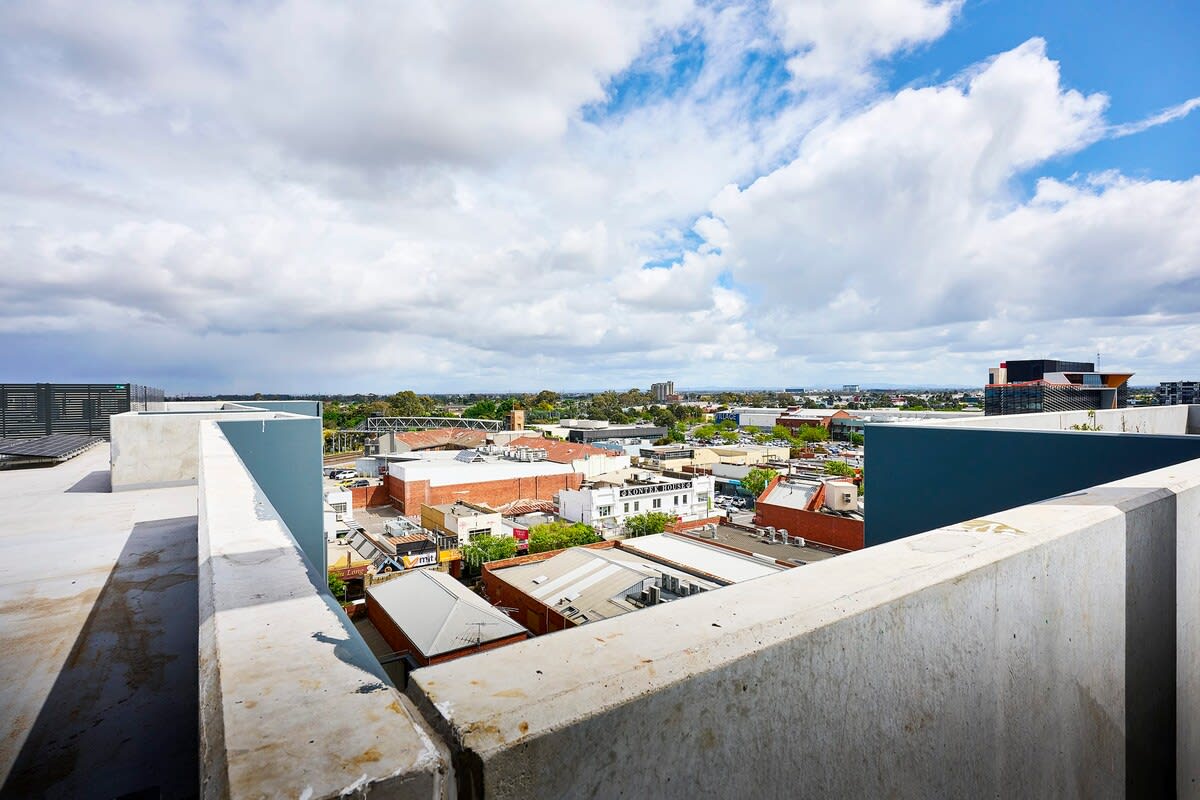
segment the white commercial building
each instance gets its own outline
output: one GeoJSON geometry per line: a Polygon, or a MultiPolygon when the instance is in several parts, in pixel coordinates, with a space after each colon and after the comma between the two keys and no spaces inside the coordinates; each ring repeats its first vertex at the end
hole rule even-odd
{"type": "Polygon", "coordinates": [[[474,537],[482,535],[499,536],[506,534],[500,513],[488,508],[462,501],[452,503],[435,505],[422,505],[420,510],[422,527],[436,531],[446,536],[454,537],[459,545],[468,544],[474,537]]]}
{"type": "Polygon", "coordinates": [[[711,476],[697,476],[689,480],[679,480],[667,478],[632,482],[621,485],[603,485],[575,490],[564,490],[559,493],[560,516],[567,520],[589,524],[600,530],[615,531],[622,528],[627,518],[652,511],[668,513],[684,521],[692,521],[706,518],[711,515],[714,481],[711,476]]]}

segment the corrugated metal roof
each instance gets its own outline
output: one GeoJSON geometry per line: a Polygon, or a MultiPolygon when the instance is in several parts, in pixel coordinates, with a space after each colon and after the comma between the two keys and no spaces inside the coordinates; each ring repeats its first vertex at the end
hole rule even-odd
{"type": "Polygon", "coordinates": [[[779,572],[787,568],[753,556],[744,555],[721,548],[668,533],[661,533],[624,541],[621,546],[628,550],[667,560],[684,567],[731,582],[739,582],[779,572]]]}
{"type": "Polygon", "coordinates": [[[623,550],[575,547],[568,549],[546,560],[504,568],[495,572],[499,578],[578,623],[613,617],[635,610],[636,606],[625,600],[626,595],[636,595],[664,574],[679,578],[683,582],[696,584],[707,590],[718,588],[719,584],[623,550]]]}
{"type": "Polygon", "coordinates": [[[429,657],[528,632],[525,628],[492,606],[447,574],[431,570],[418,570],[370,587],[366,590],[371,598],[396,624],[425,657],[429,657]]]}
{"type": "Polygon", "coordinates": [[[529,499],[519,499],[499,506],[496,510],[504,516],[518,516],[531,513],[544,512],[553,513],[556,509],[555,503],[551,500],[529,499]]]}
{"type": "Polygon", "coordinates": [[[803,510],[807,509],[809,504],[819,488],[819,483],[793,483],[780,481],[768,495],[759,501],[760,504],[803,510]]]}

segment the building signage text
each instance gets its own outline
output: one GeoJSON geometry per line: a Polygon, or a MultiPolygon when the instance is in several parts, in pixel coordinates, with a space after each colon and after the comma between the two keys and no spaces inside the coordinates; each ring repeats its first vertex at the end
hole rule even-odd
{"type": "Polygon", "coordinates": [[[624,488],[619,491],[619,498],[674,491],[683,491],[691,488],[691,482],[676,482],[674,483],[668,483],[639,486],[624,488]]]}
{"type": "Polygon", "coordinates": [[[411,569],[415,567],[431,566],[438,563],[438,555],[436,551],[432,551],[412,556],[405,555],[401,558],[406,569],[411,569]]]}

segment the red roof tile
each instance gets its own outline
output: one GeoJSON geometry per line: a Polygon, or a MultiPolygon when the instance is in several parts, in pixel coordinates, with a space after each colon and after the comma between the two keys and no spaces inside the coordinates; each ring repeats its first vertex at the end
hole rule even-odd
{"type": "Polygon", "coordinates": [[[613,456],[612,451],[581,443],[574,443],[534,436],[524,436],[509,442],[507,446],[514,447],[526,447],[544,449],[547,453],[547,460],[556,463],[567,463],[590,456],[613,456]]]}
{"type": "Polygon", "coordinates": [[[429,449],[437,447],[451,446],[464,449],[476,447],[485,443],[487,435],[485,431],[472,429],[458,428],[444,428],[400,433],[396,435],[396,441],[407,445],[413,450],[429,449]]]}

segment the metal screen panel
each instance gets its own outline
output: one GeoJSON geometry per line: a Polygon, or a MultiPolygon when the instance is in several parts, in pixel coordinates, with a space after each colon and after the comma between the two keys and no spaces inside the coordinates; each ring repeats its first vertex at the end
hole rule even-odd
{"type": "Polygon", "coordinates": [[[164,391],[151,387],[123,383],[118,384],[0,384],[0,438],[24,438],[63,434],[75,434],[108,438],[110,431],[109,416],[132,410],[162,410],[164,391]],[[136,407],[130,400],[137,397],[136,407]]]}

